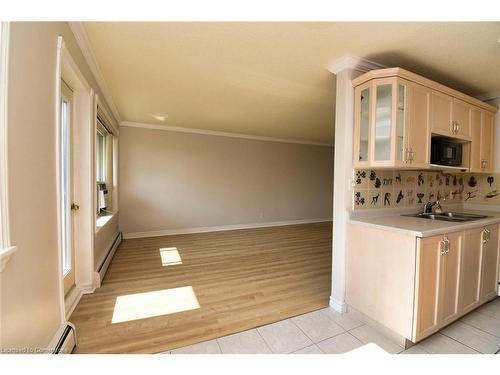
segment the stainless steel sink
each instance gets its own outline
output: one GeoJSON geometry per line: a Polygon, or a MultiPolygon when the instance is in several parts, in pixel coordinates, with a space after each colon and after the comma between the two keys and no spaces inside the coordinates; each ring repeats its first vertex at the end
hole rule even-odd
{"type": "Polygon", "coordinates": [[[444,212],[442,213],[425,213],[411,214],[401,215],[404,216],[422,218],[431,220],[435,220],[455,222],[465,222],[487,218],[489,216],[483,215],[479,215],[466,213],[444,212]]]}

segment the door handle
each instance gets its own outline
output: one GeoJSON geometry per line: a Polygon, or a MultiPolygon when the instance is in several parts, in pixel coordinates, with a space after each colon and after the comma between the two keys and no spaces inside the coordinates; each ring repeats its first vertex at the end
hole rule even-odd
{"type": "Polygon", "coordinates": [[[72,203],[71,206],[71,210],[76,211],[78,211],[80,207],[79,206],[78,204],[74,203],[72,203]]]}

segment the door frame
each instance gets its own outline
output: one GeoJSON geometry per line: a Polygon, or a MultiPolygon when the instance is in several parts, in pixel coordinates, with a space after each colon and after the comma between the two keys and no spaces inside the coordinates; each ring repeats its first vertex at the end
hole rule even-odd
{"type": "Polygon", "coordinates": [[[93,178],[94,174],[93,157],[94,147],[93,143],[94,137],[93,133],[95,112],[94,107],[94,92],[79,69],[65,43],[63,37],[59,36],[57,40],[57,53],[55,83],[56,155],[57,173],[56,177],[57,195],[58,239],[58,275],[61,324],[66,324],[68,318],[83,294],[93,292],[96,287],[96,273],[94,269],[94,218],[93,203],[94,183],[93,178]],[[60,168],[61,167],[60,140],[61,120],[60,116],[61,96],[61,78],[73,89],[73,108],[72,121],[73,139],[79,142],[73,142],[72,156],[73,160],[73,201],[81,207],[73,216],[73,231],[74,235],[73,242],[75,259],[75,286],[65,297],[62,255],[62,200],[60,168]]]}

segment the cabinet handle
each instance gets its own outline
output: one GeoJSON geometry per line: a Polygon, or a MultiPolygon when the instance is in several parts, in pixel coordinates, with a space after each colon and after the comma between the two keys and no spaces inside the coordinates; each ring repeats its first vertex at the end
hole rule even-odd
{"type": "Polygon", "coordinates": [[[483,232],[483,241],[481,242],[486,243],[490,240],[490,230],[488,229],[484,229],[483,232]]]}
{"type": "Polygon", "coordinates": [[[412,163],[414,159],[414,153],[411,147],[410,149],[410,159],[412,163]]]}
{"type": "Polygon", "coordinates": [[[481,167],[482,169],[486,169],[487,167],[487,161],[486,159],[482,159],[481,162],[481,167]]]}
{"type": "Polygon", "coordinates": [[[446,255],[450,250],[450,242],[449,240],[445,235],[442,241],[441,240],[440,250],[440,254],[442,255],[446,255]]]}
{"type": "Polygon", "coordinates": [[[408,163],[409,161],[409,149],[407,148],[405,148],[405,163],[408,163]]]}
{"type": "Polygon", "coordinates": [[[460,129],[460,125],[457,121],[456,123],[456,133],[458,133],[460,129]]]}

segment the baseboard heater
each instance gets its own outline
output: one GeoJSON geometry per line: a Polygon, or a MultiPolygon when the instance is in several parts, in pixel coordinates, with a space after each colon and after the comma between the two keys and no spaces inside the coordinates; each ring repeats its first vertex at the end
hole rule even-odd
{"type": "Polygon", "coordinates": [[[99,276],[101,283],[103,279],[115,252],[122,240],[122,234],[120,231],[115,238],[115,239],[107,254],[97,271],[99,275],[99,276]]]}
{"type": "Polygon", "coordinates": [[[76,332],[75,328],[72,324],[68,322],[55,348],[54,349],[53,354],[71,354],[75,348],[77,344],[76,337],[76,332]]]}

